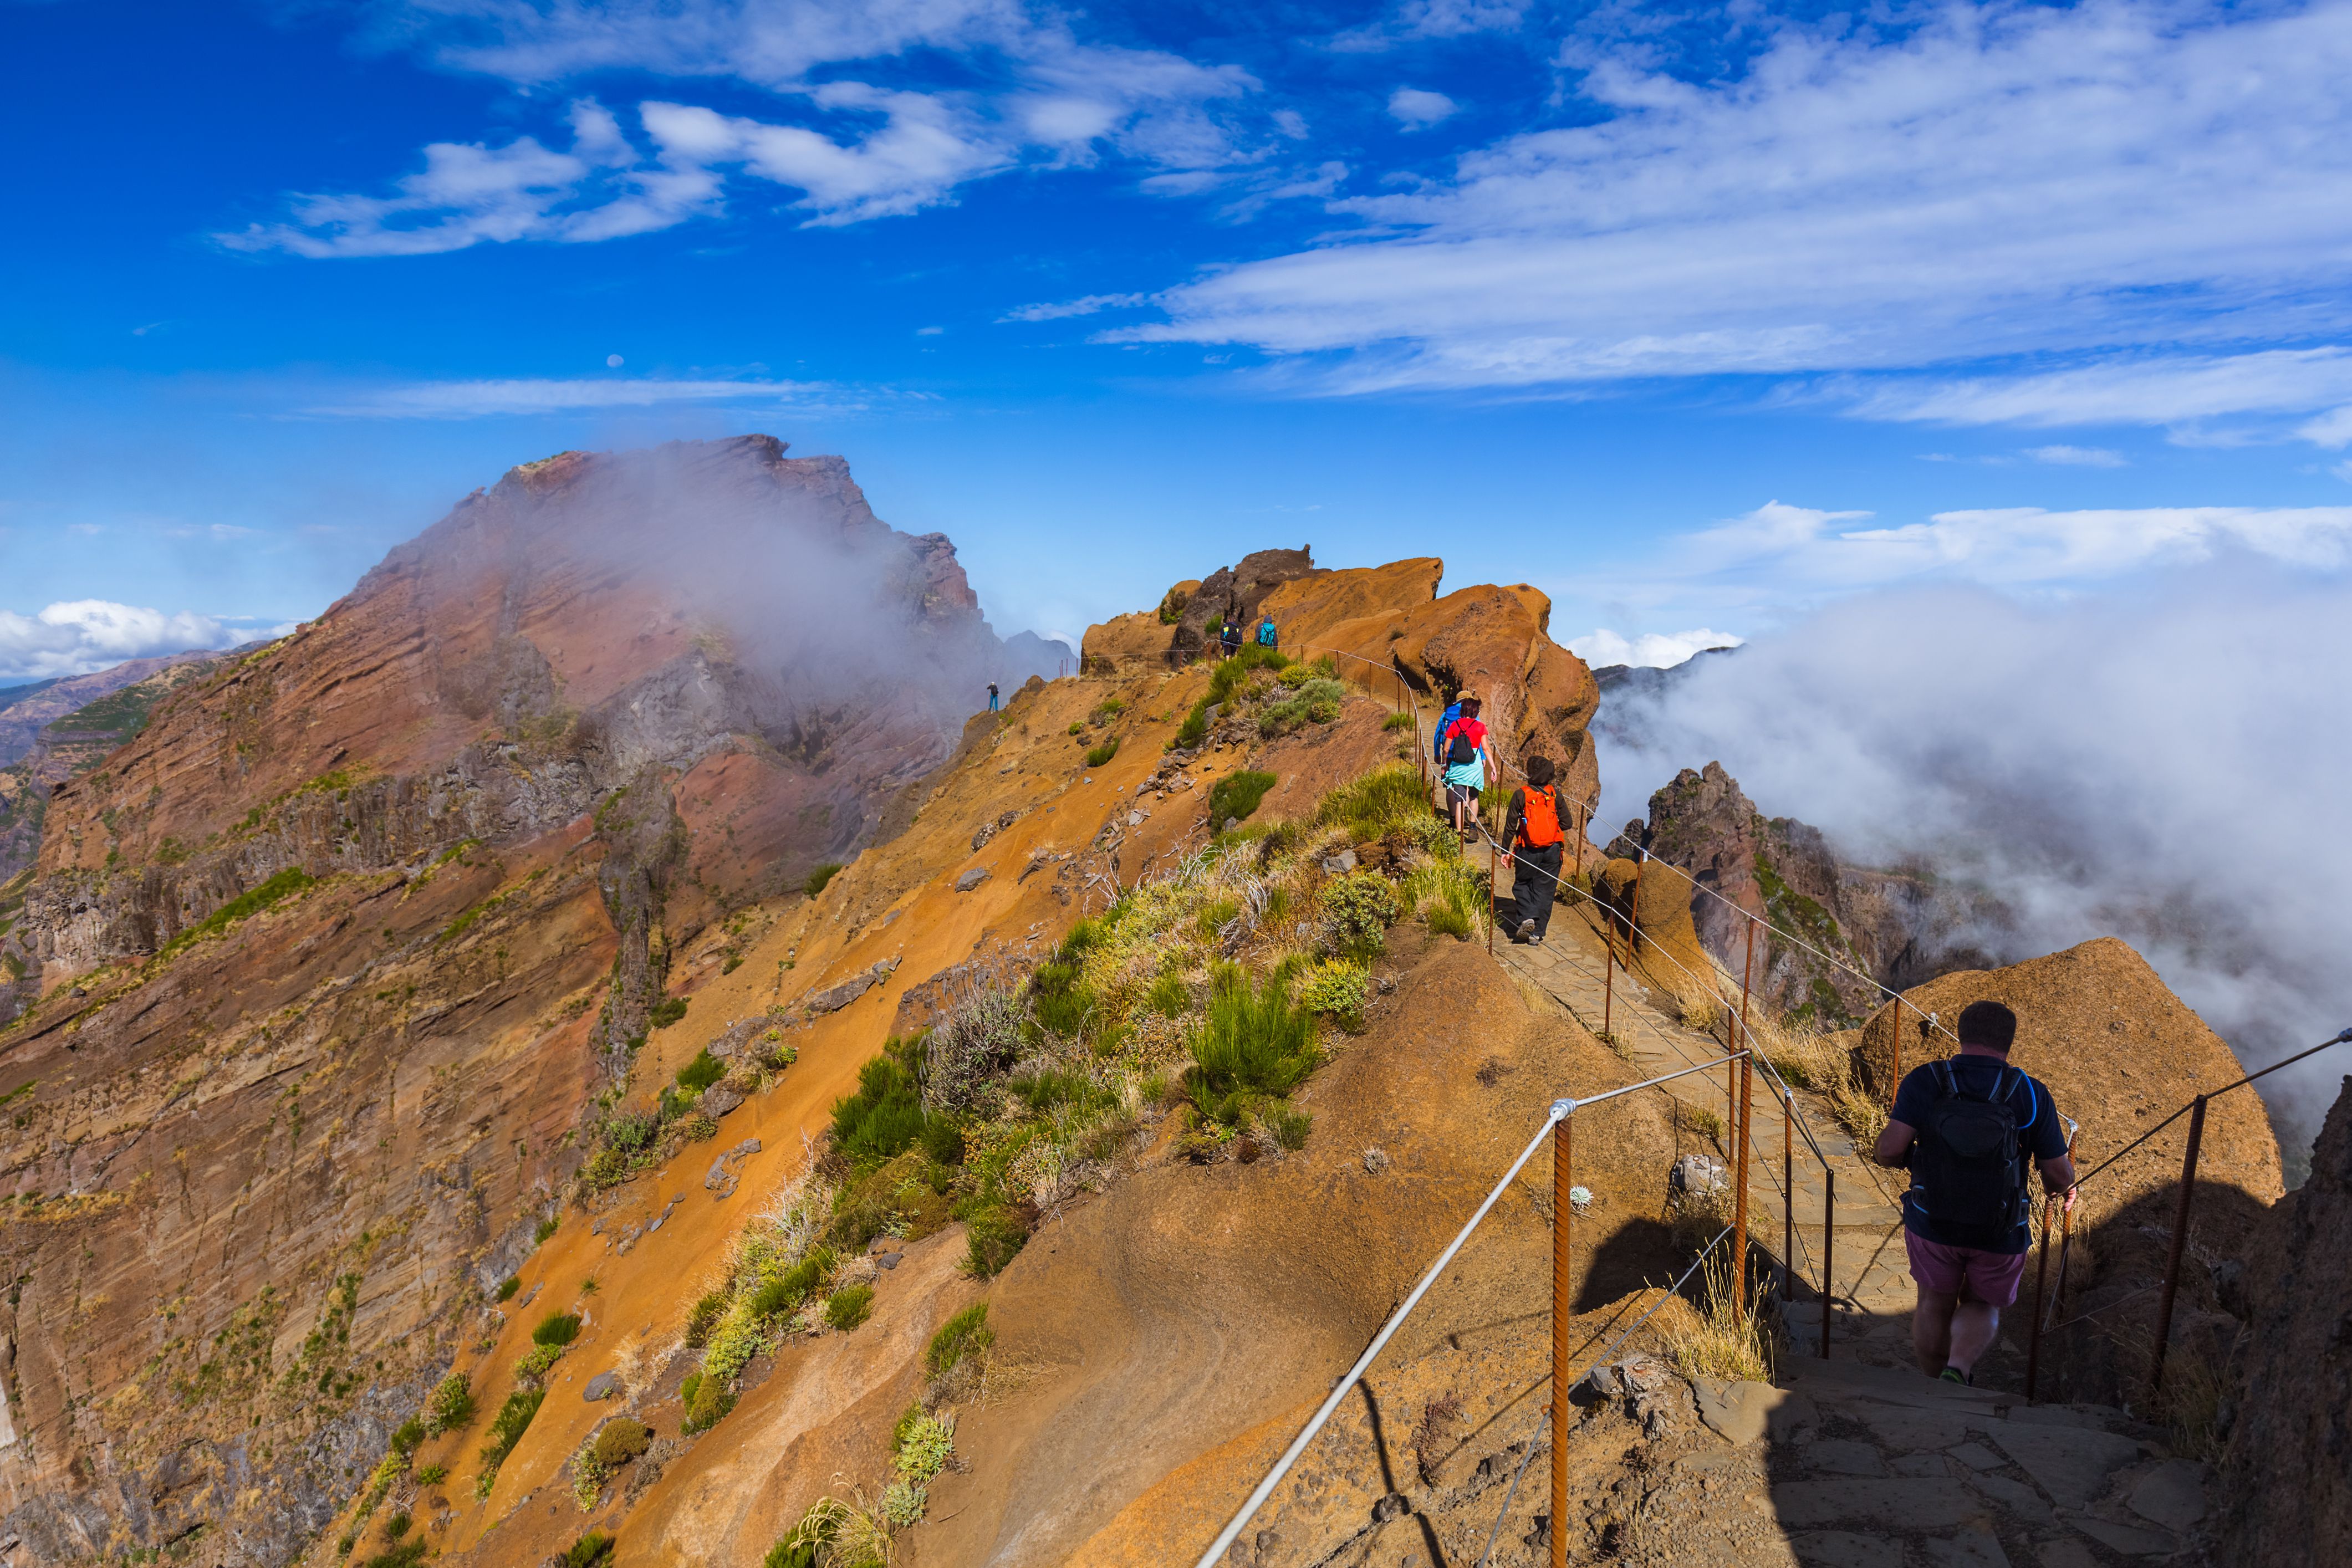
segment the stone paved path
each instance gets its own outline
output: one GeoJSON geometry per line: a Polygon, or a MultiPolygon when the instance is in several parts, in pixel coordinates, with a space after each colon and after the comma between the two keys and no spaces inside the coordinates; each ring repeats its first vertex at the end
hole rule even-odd
{"type": "MultiPolygon", "coordinates": [[[[1793,1197],[1782,1192],[1783,1111],[1760,1073],[1751,1091],[1750,1213],[1752,1236],[1777,1257],[1790,1202],[1798,1231],[1794,1262],[1799,1282],[1790,1325],[1796,1338],[1818,1345],[1818,1302],[1827,1188],[1823,1165],[1836,1172],[1834,1245],[1831,1249],[1833,1343],[1861,1342],[1902,1354],[1906,1347],[1885,1333],[1895,1319],[1906,1317],[1914,1301],[1904,1254],[1895,1181],[1864,1157],[1819,1097],[1798,1091],[1799,1134],[1793,1138],[1793,1197]]],[[[1659,1076],[1724,1055],[1721,1040],[1684,1027],[1636,980],[1619,967],[1604,988],[1605,945],[1568,906],[1559,907],[1543,946],[1495,943],[1497,961],[1555,998],[1584,1028],[1600,1034],[1605,1019],[1619,1046],[1643,1077],[1659,1076]]],[[[1727,1069],[1679,1078],[1659,1090],[1731,1125],[1733,1082],[1727,1069]]]]}

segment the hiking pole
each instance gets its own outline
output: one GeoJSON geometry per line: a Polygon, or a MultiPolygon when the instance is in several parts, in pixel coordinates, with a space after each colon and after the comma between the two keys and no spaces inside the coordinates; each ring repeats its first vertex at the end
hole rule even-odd
{"type": "Polygon", "coordinates": [[[2209,1097],[2201,1094],[2193,1101],[2179,1197],[2159,1306],[2148,1380],[2151,1398],[2160,1387],[2183,1251],[2185,1248],[2204,1121],[2209,1097]]]}

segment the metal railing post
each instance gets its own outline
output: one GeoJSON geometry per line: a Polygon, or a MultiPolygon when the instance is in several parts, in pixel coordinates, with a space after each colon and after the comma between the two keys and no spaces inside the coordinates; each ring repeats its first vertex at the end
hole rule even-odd
{"type": "Polygon", "coordinates": [[[1553,1129],[1554,1193],[1553,1297],[1551,1361],[1550,1561],[1553,1568],[1567,1568],[1565,1523],[1569,1484],[1568,1448],[1565,1441],[1570,1417],[1570,1359],[1569,1324],[1572,1311],[1572,1102],[1566,1102],[1568,1110],[1558,1117],[1553,1129]]]}
{"type": "Polygon", "coordinates": [[[1824,1164],[1825,1201],[1823,1228],[1822,1301],[1821,1360],[1830,1359],[1833,1273],[1835,1166],[1824,1164]]]}
{"type": "Polygon", "coordinates": [[[1792,1090],[1783,1086],[1783,1159],[1782,1187],[1784,1202],[1784,1242],[1781,1270],[1784,1310],[1794,1304],[1794,1246],[1793,1126],[1795,1113],[1792,1090]]]}
{"type": "Polygon", "coordinates": [[[2200,1095],[2193,1102],[2178,1203],[2158,1311],[2148,1382],[2151,1396],[2160,1388],[2182,1258],[2185,1249],[2208,1096],[2200,1095]]]}
{"type": "Polygon", "coordinates": [[[1747,1301],[1748,1223],[1749,1200],[1753,1064],[1752,1053],[1744,1052],[1739,1056],[1737,1113],[1738,1139],[1738,1186],[1736,1190],[1731,1286],[1738,1294],[1737,1300],[1744,1307],[1747,1301]]]}

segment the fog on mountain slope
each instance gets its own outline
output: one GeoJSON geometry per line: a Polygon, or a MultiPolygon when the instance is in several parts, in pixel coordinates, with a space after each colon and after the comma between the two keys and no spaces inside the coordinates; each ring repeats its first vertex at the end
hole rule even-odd
{"type": "MultiPolygon", "coordinates": [[[[2263,1065],[2352,1023],[2352,977],[2343,965],[2352,844],[2338,829],[2352,751],[2340,673],[2352,665],[2352,585],[2245,562],[2152,580],[2115,596],[2027,605],[1979,590],[1948,587],[1883,592],[1842,602],[1728,657],[1706,659],[1652,695],[1620,689],[1604,728],[1602,821],[1633,814],[1677,769],[1720,758],[1762,810],[1820,825],[1848,860],[1880,865],[1916,858],[1984,887],[2015,914],[2016,928],[1977,934],[1986,949],[2010,960],[2105,934],[2123,936],[2226,1037],[2251,1068],[2263,1065]]],[[[2263,1082],[2294,1149],[2305,1147],[2347,1063],[2324,1057],[2263,1082]]]]}

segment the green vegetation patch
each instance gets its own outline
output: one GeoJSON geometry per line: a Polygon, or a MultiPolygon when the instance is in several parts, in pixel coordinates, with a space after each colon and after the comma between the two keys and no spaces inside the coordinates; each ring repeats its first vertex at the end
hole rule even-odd
{"type": "Polygon", "coordinates": [[[953,1314],[937,1332],[929,1343],[926,1356],[927,1372],[933,1379],[943,1375],[965,1358],[986,1352],[994,1343],[994,1332],[987,1325],[988,1303],[981,1301],[953,1314]]]}
{"type": "Polygon", "coordinates": [[[158,950],[157,960],[166,960],[198,941],[224,933],[240,921],[268,909],[284,899],[314,885],[317,880],[299,867],[288,867],[272,875],[260,884],[221,906],[202,921],[182,931],[158,950]]]}
{"type": "Polygon", "coordinates": [[[803,885],[805,894],[813,899],[821,894],[832,880],[845,868],[838,862],[824,862],[814,867],[808,874],[803,885]]]}
{"type": "Polygon", "coordinates": [[[1208,800],[1211,823],[1219,830],[1228,821],[1245,821],[1256,811],[1265,796],[1277,783],[1276,776],[1261,770],[1242,770],[1227,776],[1212,786],[1208,800]]]}
{"type": "Polygon", "coordinates": [[[1116,757],[1119,749],[1120,738],[1115,736],[1088,749],[1085,755],[1085,764],[1089,768],[1102,768],[1116,757]]]}

